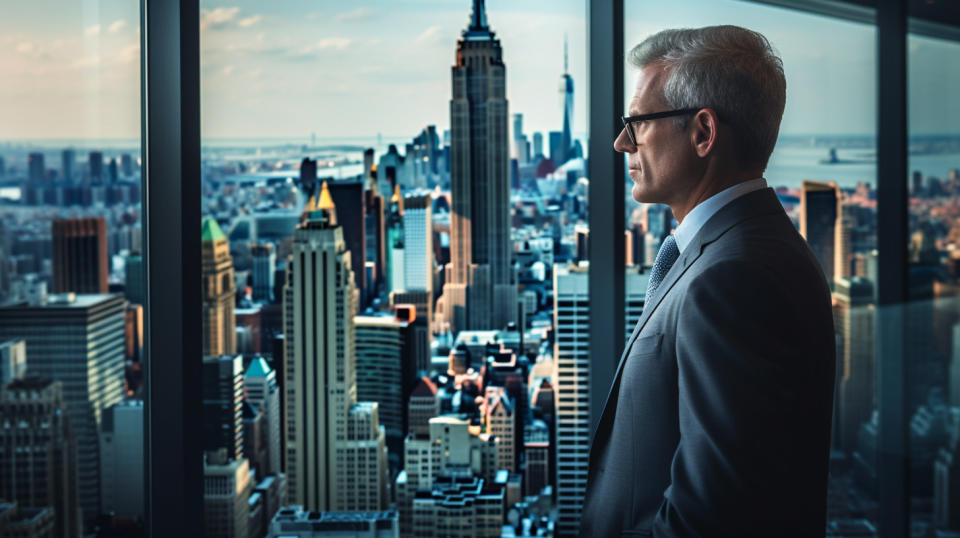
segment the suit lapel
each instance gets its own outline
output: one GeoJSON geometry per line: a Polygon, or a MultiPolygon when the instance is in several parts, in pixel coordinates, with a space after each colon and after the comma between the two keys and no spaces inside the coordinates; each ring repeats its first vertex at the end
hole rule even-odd
{"type": "Polygon", "coordinates": [[[596,440],[602,426],[607,424],[613,415],[613,410],[608,411],[608,407],[616,405],[611,403],[618,392],[621,373],[626,359],[634,342],[653,313],[675,284],[686,271],[702,254],[705,247],[735,225],[749,218],[784,211],[773,189],[768,187],[747,194],[731,202],[722,208],[706,222],[665,276],[652,297],[647,298],[641,315],[622,353],[599,421],[595,429],[592,439],[596,440]]]}

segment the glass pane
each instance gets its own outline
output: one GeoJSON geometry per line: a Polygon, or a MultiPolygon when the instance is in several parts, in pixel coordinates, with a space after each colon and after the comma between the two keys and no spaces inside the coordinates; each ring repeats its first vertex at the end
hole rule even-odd
{"type": "Polygon", "coordinates": [[[960,407],[960,288],[960,175],[960,101],[955,97],[960,89],[960,43],[951,40],[910,34],[907,39],[908,95],[908,249],[909,300],[905,314],[905,345],[907,364],[906,399],[909,424],[911,528],[914,537],[936,532],[960,531],[960,513],[955,507],[952,479],[954,475],[960,407]]]}
{"type": "MultiPolygon", "coordinates": [[[[649,2],[625,2],[625,45],[627,53],[643,39],[663,29],[732,24],[760,32],[769,40],[782,58],[787,84],[787,99],[776,145],[763,176],[767,186],[774,189],[788,217],[814,253],[832,290],[836,348],[836,377],[828,485],[827,536],[872,535],[876,532],[876,435],[874,345],[874,317],[876,269],[876,31],[872,26],[751,3],[724,1],[687,0],[668,4],[649,2]]],[[[646,285],[663,238],[677,230],[678,224],[667,204],[638,204],[631,195],[633,182],[628,176],[626,186],[628,331],[643,312],[646,285]]],[[[634,93],[637,68],[625,66],[625,98],[627,106],[634,93]]]]}
{"type": "Polygon", "coordinates": [[[0,175],[0,499],[14,504],[0,508],[7,531],[19,536],[141,535],[145,508],[142,356],[145,278],[141,258],[141,197],[139,1],[69,2],[43,0],[29,3],[5,3],[0,9],[0,175]]]}
{"type": "Polygon", "coordinates": [[[503,524],[522,529],[562,527],[575,533],[585,480],[588,439],[587,337],[586,19],[586,0],[523,3],[434,0],[402,5],[224,3],[203,0],[201,26],[203,211],[204,361],[205,528],[209,534],[247,517],[251,536],[285,532],[316,512],[347,513],[408,535],[421,531],[500,533],[503,524]],[[442,501],[455,492],[475,500],[458,507],[442,501]]]}

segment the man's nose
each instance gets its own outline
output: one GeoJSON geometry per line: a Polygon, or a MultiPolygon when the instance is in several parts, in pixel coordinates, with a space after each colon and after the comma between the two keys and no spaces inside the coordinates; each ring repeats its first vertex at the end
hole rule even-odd
{"type": "Polygon", "coordinates": [[[635,151],[635,147],[630,141],[625,129],[621,129],[620,133],[618,135],[614,141],[614,149],[619,152],[626,153],[631,153],[635,151]]]}

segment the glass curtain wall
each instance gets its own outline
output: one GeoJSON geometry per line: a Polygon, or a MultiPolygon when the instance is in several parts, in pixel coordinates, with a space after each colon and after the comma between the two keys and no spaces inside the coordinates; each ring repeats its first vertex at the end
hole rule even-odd
{"type": "Polygon", "coordinates": [[[331,521],[358,520],[409,535],[429,529],[452,533],[474,528],[498,536],[502,526],[576,529],[585,485],[589,431],[587,249],[586,1],[432,1],[413,4],[329,2],[228,2],[201,0],[202,222],[203,342],[204,500],[206,533],[239,533],[245,524],[251,537],[284,532],[321,511],[331,521]],[[475,500],[454,507],[452,495],[475,500]]]}
{"type": "MultiPolygon", "coordinates": [[[[775,190],[785,210],[819,260],[832,291],[837,363],[828,503],[828,535],[873,534],[876,530],[877,425],[875,380],[876,228],[876,106],[876,31],[874,26],[748,2],[686,0],[667,4],[646,1],[625,3],[625,52],[661,29],[733,24],[765,34],[782,58],[787,82],[787,100],[777,143],[763,178],[775,190]]],[[[678,226],[668,206],[660,204],[639,204],[630,197],[632,181],[627,177],[625,188],[627,259],[627,335],[643,310],[646,281],[663,238],[678,226]]],[[[625,65],[625,108],[633,94],[637,69],[625,65]]]]}
{"type": "Polygon", "coordinates": [[[142,535],[145,502],[143,427],[143,330],[145,285],[141,228],[140,3],[136,1],[69,2],[5,3],[0,9],[0,203],[0,514],[8,533],[27,536],[142,535]]]}

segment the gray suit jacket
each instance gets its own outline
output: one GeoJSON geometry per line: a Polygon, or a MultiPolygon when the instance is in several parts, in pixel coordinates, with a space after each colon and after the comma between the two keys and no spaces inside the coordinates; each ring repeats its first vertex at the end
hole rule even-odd
{"type": "Polygon", "coordinates": [[[748,193],[723,207],[704,224],[648,301],[621,358],[591,446],[587,487],[581,522],[581,536],[823,536],[825,532],[827,478],[836,354],[830,292],[817,259],[786,215],[773,189],[768,188],[748,193]]]}

